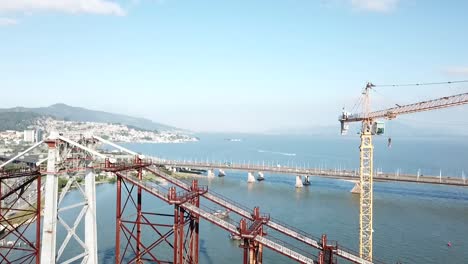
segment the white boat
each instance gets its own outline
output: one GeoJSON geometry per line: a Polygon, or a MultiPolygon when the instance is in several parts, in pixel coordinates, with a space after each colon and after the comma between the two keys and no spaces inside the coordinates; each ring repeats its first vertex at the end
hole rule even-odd
{"type": "Polygon", "coordinates": [[[225,218],[229,217],[229,212],[228,210],[224,211],[220,210],[216,210],[213,214],[215,216],[219,218],[225,218]]]}
{"type": "Polygon", "coordinates": [[[243,139],[238,139],[235,138],[231,139],[225,139],[226,141],[235,142],[241,142],[242,140],[243,139]]]}
{"type": "Polygon", "coordinates": [[[231,240],[241,240],[241,237],[239,235],[232,233],[230,233],[229,236],[231,240]]]}

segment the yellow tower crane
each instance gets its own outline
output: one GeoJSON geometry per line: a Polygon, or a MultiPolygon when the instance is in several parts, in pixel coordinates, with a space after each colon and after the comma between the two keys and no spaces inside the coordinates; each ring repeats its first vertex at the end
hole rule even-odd
{"type": "MultiPolygon", "coordinates": [[[[372,262],[373,246],[373,152],[372,135],[383,135],[385,128],[383,122],[378,122],[377,119],[393,119],[400,115],[451,107],[459,105],[468,104],[468,93],[465,93],[406,105],[398,105],[392,108],[373,112],[370,111],[370,91],[376,86],[368,82],[362,93],[363,111],[357,114],[346,113],[344,109],[342,114],[339,118],[341,125],[341,135],[347,134],[350,122],[362,122],[360,137],[361,138],[360,153],[360,180],[359,184],[360,190],[360,257],[372,262]]],[[[455,82],[446,82],[450,84],[455,82]]]]}

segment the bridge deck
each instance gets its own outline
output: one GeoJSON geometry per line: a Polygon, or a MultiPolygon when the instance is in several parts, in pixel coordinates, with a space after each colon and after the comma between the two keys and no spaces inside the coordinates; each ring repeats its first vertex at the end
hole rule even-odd
{"type": "MultiPolygon", "coordinates": [[[[204,162],[186,162],[166,160],[155,160],[154,164],[176,167],[199,169],[216,169],[231,170],[269,172],[269,173],[290,175],[311,176],[317,176],[329,178],[359,181],[359,175],[356,171],[350,170],[319,169],[313,168],[304,168],[282,167],[269,166],[245,164],[206,163],[204,162]]],[[[378,173],[375,173],[373,177],[374,181],[411,182],[419,183],[460,186],[468,186],[468,181],[463,178],[443,176],[419,176],[412,174],[379,173],[378,173]]]]}

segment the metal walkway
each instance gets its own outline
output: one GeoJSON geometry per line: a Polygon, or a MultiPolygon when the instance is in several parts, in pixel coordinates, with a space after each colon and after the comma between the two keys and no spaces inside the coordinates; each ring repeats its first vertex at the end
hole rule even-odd
{"type": "MultiPolygon", "coordinates": [[[[204,210],[189,203],[184,203],[180,205],[186,210],[220,227],[233,234],[239,235],[239,232],[236,226],[204,210]]],[[[290,258],[303,263],[314,264],[314,260],[305,256],[278,243],[276,243],[264,237],[256,236],[255,240],[267,247],[272,249],[290,258]]],[[[170,198],[169,192],[166,192],[164,188],[156,186],[132,176],[127,175],[125,174],[117,173],[117,175],[137,186],[140,186],[148,192],[168,203],[175,203],[170,198]]],[[[227,209],[234,210],[234,206],[232,206],[228,203],[224,203],[227,209]]],[[[189,186],[184,184],[187,188],[189,186]]]]}
{"type": "MultiPolygon", "coordinates": [[[[276,220],[270,220],[265,225],[280,232],[288,236],[322,251],[322,246],[318,239],[309,234],[281,223],[276,220]]],[[[201,194],[201,196],[248,219],[252,220],[251,210],[239,204],[211,191],[201,194]]],[[[288,252],[290,250],[280,245],[263,237],[257,236],[255,239],[267,247],[277,251],[282,254],[284,254],[300,262],[309,263],[300,259],[306,257],[294,251],[288,252]]],[[[185,190],[189,190],[191,186],[173,177],[165,172],[154,166],[150,168],[144,168],[148,171],[185,190]]],[[[356,254],[340,249],[334,250],[334,254],[355,263],[369,264],[374,263],[361,258],[356,254]]],[[[200,214],[201,216],[215,224],[220,225],[227,225],[221,227],[231,232],[231,228],[236,226],[229,223],[219,223],[219,218],[207,213],[208,215],[204,216],[200,214]],[[214,220],[218,222],[213,222],[214,220]]],[[[238,233],[237,229],[232,233],[238,233]]]]}

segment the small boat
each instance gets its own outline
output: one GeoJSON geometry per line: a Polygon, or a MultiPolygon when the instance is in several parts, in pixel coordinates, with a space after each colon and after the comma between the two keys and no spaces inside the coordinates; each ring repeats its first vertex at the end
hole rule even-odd
{"type": "Polygon", "coordinates": [[[224,140],[232,142],[241,142],[242,140],[243,139],[233,138],[227,138],[224,140]]]}
{"type": "Polygon", "coordinates": [[[216,210],[213,214],[215,216],[222,219],[225,218],[229,217],[229,212],[228,210],[224,211],[220,210],[216,210]]]}
{"type": "Polygon", "coordinates": [[[311,185],[309,178],[309,176],[305,176],[305,178],[303,184],[304,185],[306,186],[311,185]]]}
{"type": "Polygon", "coordinates": [[[241,237],[238,235],[234,233],[230,233],[229,236],[231,240],[241,240],[241,237]]]}

